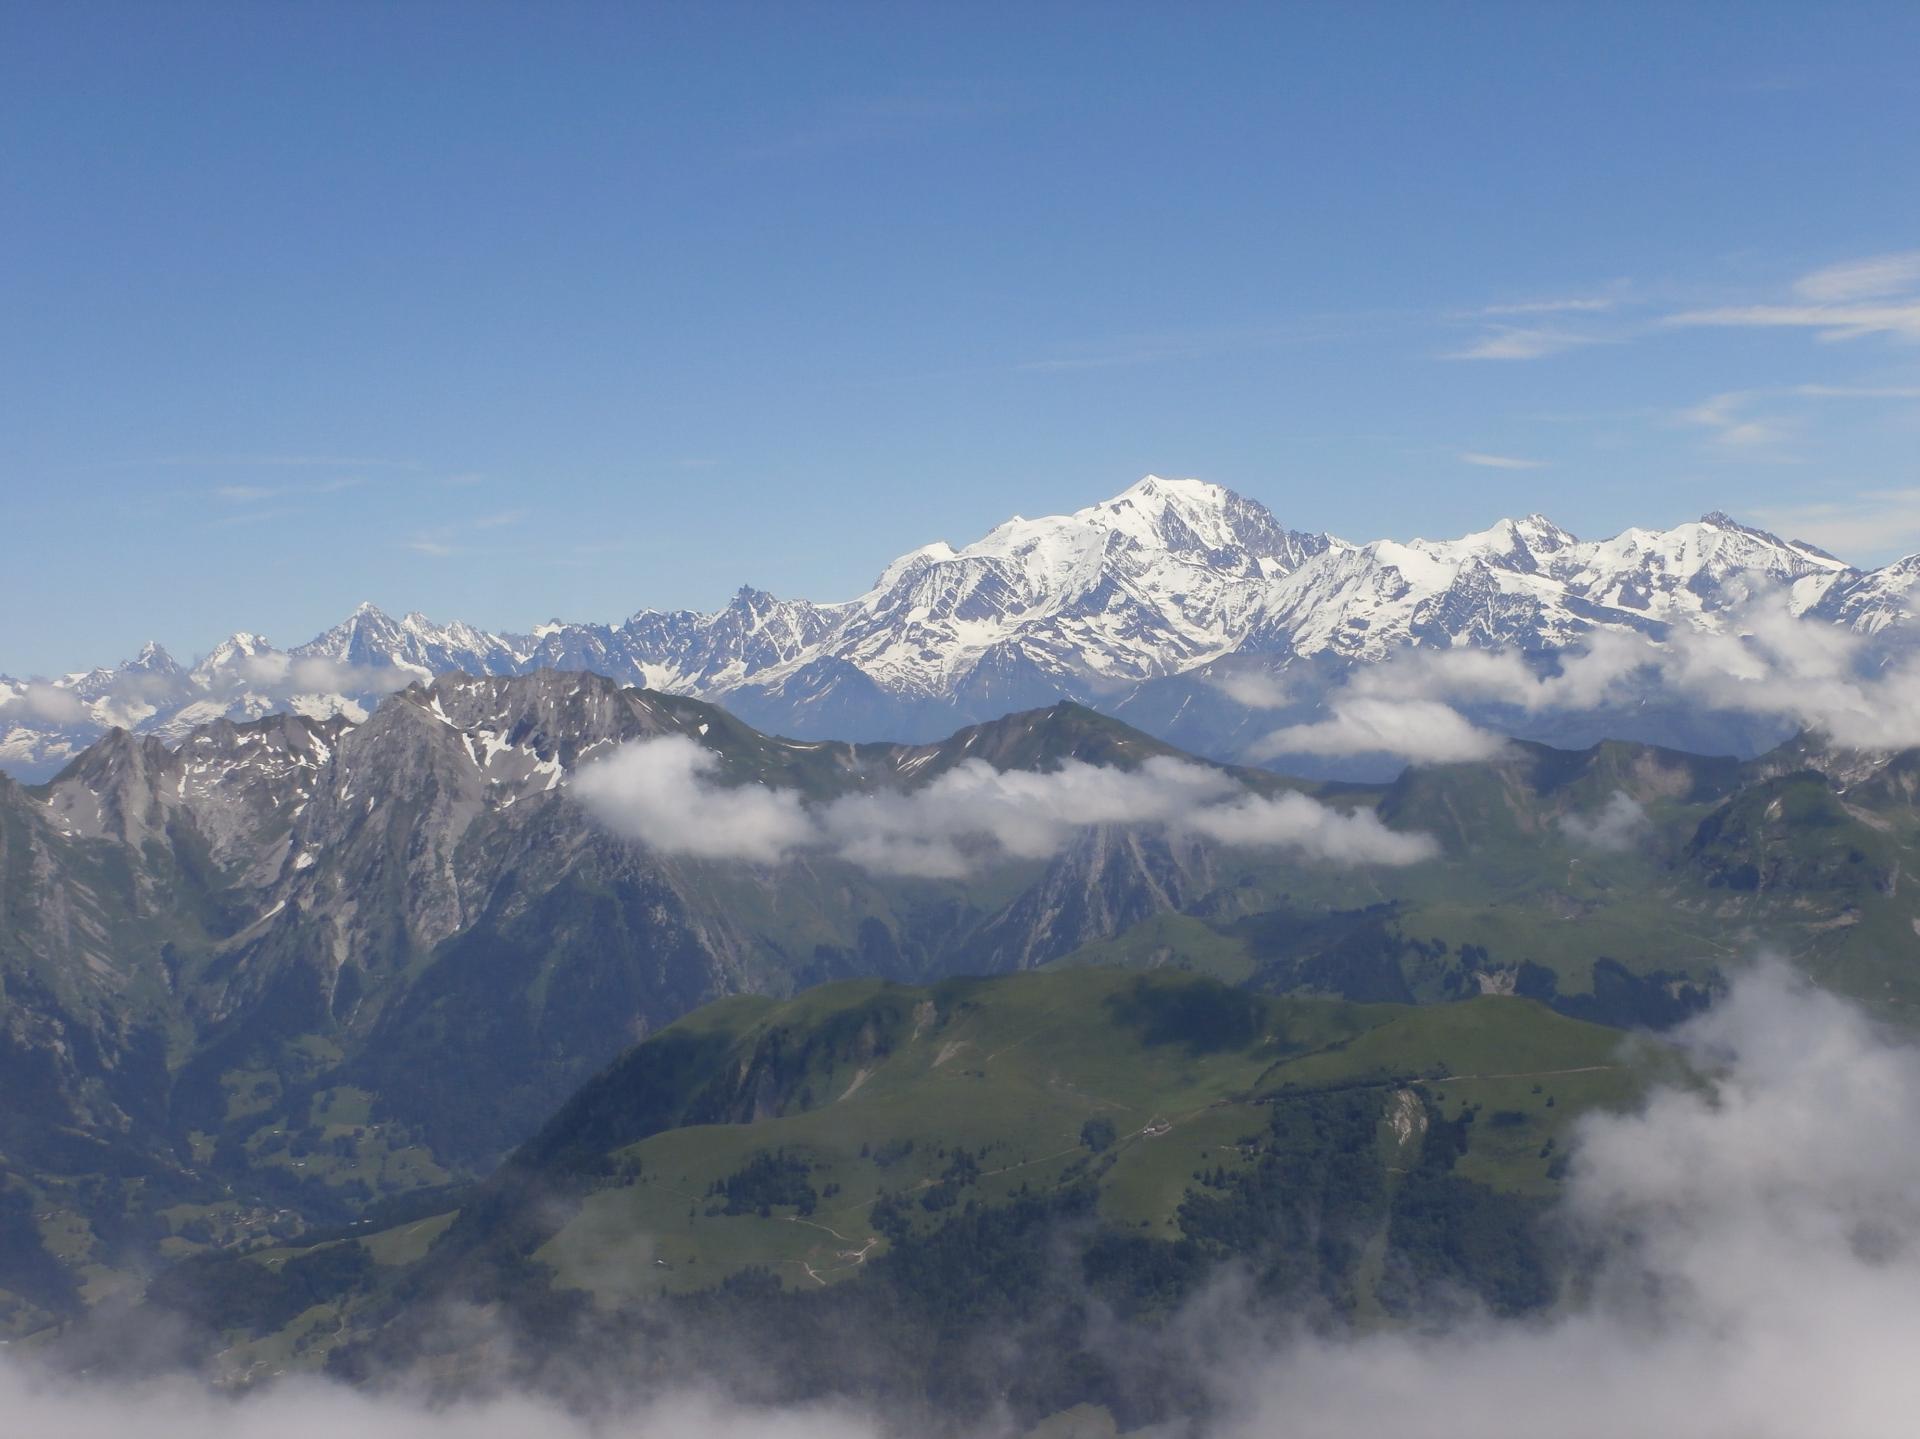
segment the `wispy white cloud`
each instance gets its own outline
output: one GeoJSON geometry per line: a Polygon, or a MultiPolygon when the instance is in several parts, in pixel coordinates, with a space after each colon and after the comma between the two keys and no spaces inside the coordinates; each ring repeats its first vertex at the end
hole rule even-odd
{"type": "Polygon", "coordinates": [[[28,724],[41,723],[64,725],[82,723],[88,716],[82,701],[68,689],[39,681],[13,684],[0,682],[0,721],[28,724]]]}
{"type": "Polygon", "coordinates": [[[1460,453],[1457,457],[1461,462],[1479,467],[1519,471],[1549,468],[1548,462],[1539,460],[1481,452],[1468,451],[1460,453]]]}
{"type": "Polygon", "coordinates": [[[368,665],[356,665],[319,656],[293,657],[278,650],[239,656],[226,676],[216,676],[216,683],[262,693],[282,703],[304,696],[346,695],[377,696],[398,690],[413,682],[430,677],[430,672],[407,663],[368,665]]]}
{"type": "Polygon", "coordinates": [[[1599,319],[1620,307],[1628,293],[1626,282],[1619,282],[1603,291],[1518,299],[1487,304],[1449,314],[1446,320],[1473,325],[1477,332],[1470,341],[1440,356],[1452,360],[1514,361],[1540,360],[1578,348],[1617,341],[1623,333],[1617,320],[1610,325],[1599,319]]]}
{"type": "Polygon", "coordinates": [[[1729,305],[1688,309],[1665,317],[1660,323],[1668,327],[1780,328],[1813,330],[1822,341],[1845,341],[1879,333],[1914,340],[1920,333],[1920,251],[1908,251],[1838,263],[1810,272],[1793,282],[1791,302],[1729,305]]]}
{"type": "Polygon", "coordinates": [[[1822,341],[1843,341],[1879,334],[1908,339],[1920,338],[1920,251],[1908,251],[1842,262],[1807,273],[1791,283],[1789,298],[1751,303],[1689,306],[1650,321],[1630,325],[1601,319],[1622,305],[1623,293],[1584,294],[1497,303],[1454,313],[1449,319],[1479,323],[1482,331],[1470,342],[1441,356],[1446,359],[1524,361],[1548,358],[1582,346],[1626,340],[1651,328],[1766,328],[1810,330],[1822,341]]]}
{"type": "Polygon", "coordinates": [[[1920,288],[1920,249],[1841,262],[1813,271],[1795,282],[1793,288],[1798,298],[1818,304],[1844,303],[1896,294],[1920,288]]]}
{"type": "Polygon", "coordinates": [[[512,509],[473,516],[429,528],[402,542],[403,547],[419,554],[435,558],[442,558],[477,552],[477,546],[468,542],[475,534],[509,528],[525,520],[529,512],[524,509],[512,509]]]}
{"type": "Polygon", "coordinates": [[[1453,360],[1526,361],[1540,359],[1599,342],[1596,337],[1560,328],[1503,325],[1494,327],[1475,341],[1459,349],[1445,353],[1442,358],[1453,360]]]}
{"type": "Polygon", "coordinates": [[[30,1362],[0,1349],[0,1412],[7,1413],[10,1432],[73,1439],[100,1439],[137,1432],[151,1439],[339,1439],[523,1439],[531,1434],[561,1439],[879,1439],[888,1431],[875,1418],[829,1404],[777,1408],[734,1405],[704,1393],[672,1394],[645,1405],[605,1405],[620,1416],[600,1423],[552,1397],[514,1392],[448,1403],[429,1402],[422,1394],[385,1393],[307,1377],[277,1380],[238,1396],[216,1393],[181,1375],[145,1382],[76,1379],[32,1367],[30,1362]]]}
{"type": "Polygon", "coordinates": [[[1573,297],[1542,299],[1486,305],[1472,311],[1473,315],[1487,317],[1504,317],[1564,313],[1598,313],[1613,310],[1618,303],[1615,298],[1606,296],[1581,296],[1573,297]]]}
{"type": "Polygon", "coordinates": [[[1894,304],[1864,305],[1748,305],[1686,311],[1666,317],[1661,323],[1673,327],[1796,328],[1816,330],[1821,341],[1846,341],[1874,334],[1887,334],[1907,338],[1920,338],[1920,301],[1894,304]]]}
{"type": "Polygon", "coordinates": [[[1849,385],[1803,384],[1792,387],[1791,393],[1801,397],[1820,398],[1886,400],[1920,399],[1920,385],[1849,385]]]}
{"type": "Polygon", "coordinates": [[[1920,386],[1892,384],[1839,384],[1807,383],[1722,392],[1677,412],[1678,423],[1707,430],[1712,444],[1718,449],[1738,453],[1741,458],[1788,458],[1780,453],[1765,454],[1805,435],[1817,401],[1896,401],[1920,399],[1920,386]]]}
{"type": "Polygon", "coordinates": [[[1624,790],[1616,790],[1599,810],[1591,814],[1568,813],[1559,817],[1558,826],[1571,842],[1580,847],[1604,853],[1624,852],[1642,840],[1651,829],[1651,822],[1643,806],[1624,790]]]}
{"type": "Polygon", "coordinates": [[[1920,488],[1869,489],[1840,499],[1785,506],[1759,507],[1753,511],[1755,520],[1769,529],[1806,541],[1838,554],[1883,555],[1893,551],[1908,553],[1920,551],[1920,488]]]}
{"type": "Polygon", "coordinates": [[[1277,674],[1260,670],[1234,670],[1211,677],[1212,686],[1235,702],[1251,709],[1281,709],[1294,702],[1295,697],[1285,680],[1277,674]]]}
{"type": "Polygon", "coordinates": [[[1340,812],[1302,795],[1259,796],[1219,770],[1160,756],[1131,772],[1070,761],[1052,772],[998,771],[980,760],[966,761],[917,790],[848,796],[811,806],[793,792],[755,784],[723,786],[718,756],[687,738],[670,736],[629,743],[574,775],[571,791],[610,829],[666,853],[773,864],[809,852],[827,852],[874,872],[951,879],[999,858],[1041,860],[1059,852],[1077,832],[1095,825],[1158,826],[1235,846],[1283,848],[1309,859],[1341,863],[1411,864],[1437,852],[1430,837],[1391,831],[1370,811],[1340,812]]]}
{"type": "Polygon", "coordinates": [[[1213,1427],[1223,1439],[1348,1439],[1365,1434],[1471,1435],[1478,1439],[1594,1439],[1599,1436],[1898,1439],[1910,1432],[1920,1381],[1906,1355],[1920,1316],[1920,1161],[1911,1145],[1891,1142],[1920,1100],[1920,1057],[1859,1012],[1774,963],[1736,978],[1729,996],[1675,1038],[1698,1083],[1659,1085],[1638,1106],[1585,1119],[1570,1143],[1573,1162],[1559,1216],[1589,1260],[1577,1292],[1553,1315],[1503,1322],[1481,1315],[1318,1339],[1231,1339],[1212,1355],[1229,1418],[1213,1427]]]}
{"type": "MultiPolygon", "coordinates": [[[[1641,702],[1654,695],[1680,699],[1705,711],[1755,716],[1822,733],[1842,747],[1871,750],[1920,746],[1920,655],[1885,660],[1865,637],[1831,624],[1795,619],[1781,594],[1764,594],[1728,616],[1725,631],[1673,630],[1663,643],[1623,632],[1595,632],[1581,651],[1562,653],[1554,670],[1537,670],[1514,650],[1415,650],[1356,672],[1328,696],[1326,718],[1282,729],[1260,744],[1258,756],[1387,754],[1418,762],[1443,763],[1484,758],[1500,751],[1503,738],[1473,723],[1457,706],[1505,706],[1527,713],[1578,712],[1641,702]]],[[[1868,516],[1782,516],[1813,543],[1844,536],[1870,517],[1920,533],[1920,491],[1888,492],[1883,510],[1868,516]]]]}
{"type": "Polygon", "coordinates": [[[1505,738],[1477,727],[1445,703],[1430,699],[1375,697],[1351,689],[1335,695],[1326,719],[1286,727],[1253,744],[1249,752],[1253,758],[1268,759],[1307,755],[1327,757],[1391,755],[1419,763],[1457,763],[1490,759],[1506,746],[1505,738]]]}
{"type": "Polygon", "coordinates": [[[233,504],[251,504],[266,501],[340,493],[365,485],[365,480],[356,476],[343,476],[321,481],[267,485],[255,484],[228,484],[215,487],[213,492],[217,498],[233,504]]]}
{"type": "Polygon", "coordinates": [[[1430,835],[1390,830],[1372,810],[1343,811],[1295,792],[1275,796],[1245,795],[1235,801],[1198,808],[1174,821],[1174,825],[1232,848],[1283,848],[1308,859],[1335,864],[1403,866],[1437,857],[1440,848],[1430,835]]]}
{"type": "Polygon", "coordinates": [[[1753,406],[1761,397],[1775,392],[1755,390],[1723,392],[1685,409],[1677,417],[1681,423],[1708,431],[1711,444],[1720,449],[1739,452],[1742,458],[1751,459],[1763,452],[1776,450],[1799,434],[1799,425],[1788,416],[1754,414],[1753,406]]]}
{"type": "Polygon", "coordinates": [[[715,782],[720,763],[718,755],[681,736],[668,736],[625,744],[610,756],[582,767],[573,777],[572,793],[609,828],[665,853],[713,859],[737,859],[758,863],[776,863],[817,839],[817,829],[797,793],[757,784],[726,786],[715,782]]]}

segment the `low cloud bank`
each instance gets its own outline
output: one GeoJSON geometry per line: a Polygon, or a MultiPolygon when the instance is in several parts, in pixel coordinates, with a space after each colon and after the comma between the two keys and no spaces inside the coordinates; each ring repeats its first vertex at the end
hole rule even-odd
{"type": "Polygon", "coordinates": [[[378,696],[397,691],[416,681],[432,678],[430,670],[405,664],[356,665],[323,657],[295,657],[276,651],[246,656],[237,666],[234,687],[257,692],[278,702],[298,695],[337,694],[352,696],[378,696]]]}
{"type": "Polygon", "coordinates": [[[1646,835],[1650,827],[1650,820],[1644,808],[1626,791],[1616,791],[1599,810],[1590,815],[1566,814],[1557,822],[1564,835],[1577,846],[1603,853],[1623,852],[1631,848],[1646,835]]]}
{"type": "Polygon", "coordinates": [[[69,690],[40,681],[30,681],[20,685],[17,691],[10,693],[0,690],[0,720],[8,723],[68,725],[83,722],[87,716],[84,704],[69,690]]]}
{"type": "Polygon", "coordinates": [[[1470,722],[1456,707],[1499,704],[1527,714],[1581,712],[1662,695],[1711,711],[1784,721],[1825,734],[1842,747],[1864,749],[1920,746],[1920,654],[1889,659],[1868,639],[1832,625],[1795,619],[1776,595],[1760,598],[1732,617],[1727,633],[1676,630],[1663,641],[1617,632],[1594,632],[1581,650],[1558,655],[1555,669],[1543,672],[1517,650],[1412,650],[1355,672],[1328,697],[1326,718],[1279,729],[1257,745],[1257,756],[1388,754],[1415,762],[1446,763],[1489,758],[1505,745],[1503,737],[1470,722]]]}
{"type": "Polygon", "coordinates": [[[1635,1114],[1591,1117],[1582,1127],[1562,1218],[1599,1256],[1590,1303],[1567,1318],[1541,1323],[1479,1321],[1434,1333],[1306,1343],[1240,1354],[1222,1370],[1223,1391],[1238,1415],[1222,1432],[1237,1439],[1275,1434],[1320,1439],[1399,1434],[1487,1439],[1807,1439],[1905,1439],[1920,1408],[1920,1370],[1910,1358],[1920,1327],[1920,1149],[1909,1142],[1920,1103],[1920,1051],[1889,1039],[1846,1002],[1808,987],[1777,965],[1737,981],[1729,997],[1678,1035],[1692,1062],[1716,1076],[1706,1087],[1663,1087],[1635,1114]]]}
{"type": "Polygon", "coordinates": [[[1285,680],[1280,675],[1258,670],[1235,670],[1216,676],[1212,681],[1214,687],[1233,701],[1250,709],[1281,709],[1294,702],[1297,698],[1285,680]]]}
{"type": "Polygon", "coordinates": [[[121,1385],[86,1384],[48,1376],[21,1362],[0,1358],[0,1411],[8,1434],[66,1439],[118,1439],[133,1433],[148,1439],[422,1439],[712,1439],[876,1439],[878,1427],[859,1417],[834,1408],[759,1410],[735,1407],[704,1397],[673,1398],[638,1408],[615,1422],[594,1422],[543,1399],[515,1397],[438,1406],[385,1394],[375,1395],[316,1380],[278,1382],[244,1398],[226,1398],[185,1379],[121,1385]]]}
{"type": "Polygon", "coordinates": [[[609,828],[664,852],[712,859],[733,858],[775,864],[815,838],[814,825],[797,794],[757,785],[726,787],[713,781],[720,762],[716,754],[683,737],[671,736],[625,744],[610,756],[581,767],[572,779],[573,794],[609,828]]]}
{"type": "Polygon", "coordinates": [[[1267,759],[1290,755],[1338,757],[1377,753],[1402,756],[1419,762],[1438,763],[1470,762],[1490,758],[1506,746],[1505,738],[1476,726],[1444,702],[1435,699],[1375,697],[1364,692],[1363,685],[1352,684],[1334,699],[1329,718],[1288,727],[1255,743],[1250,750],[1252,758],[1267,759]]]}
{"type": "Polygon", "coordinates": [[[571,784],[575,796],[611,830],[665,853],[773,864],[809,851],[828,852],[878,873],[956,878],[994,858],[1044,859],[1060,852],[1078,831],[1094,825],[1152,825],[1234,846],[1284,848],[1308,858],[1348,864],[1409,865],[1438,853],[1431,837],[1390,831],[1371,811],[1340,812],[1299,794],[1263,798],[1218,770],[1160,756],[1129,772],[1070,760],[1052,772],[998,771],[981,760],[967,760],[917,790],[848,796],[810,805],[790,790],[718,783],[719,757],[686,737],[666,736],[633,742],[578,771],[571,784]]]}
{"type": "Polygon", "coordinates": [[[371,702],[431,675],[426,669],[407,665],[357,665],[317,656],[295,657],[274,650],[236,656],[204,675],[204,687],[177,675],[134,670],[117,672],[97,686],[91,676],[84,696],[69,685],[42,681],[0,682],[0,724],[102,728],[114,725],[135,726],[159,709],[195,700],[221,708],[248,698],[268,709],[286,708],[305,713],[333,713],[337,708],[363,719],[365,711],[357,701],[371,702]]]}

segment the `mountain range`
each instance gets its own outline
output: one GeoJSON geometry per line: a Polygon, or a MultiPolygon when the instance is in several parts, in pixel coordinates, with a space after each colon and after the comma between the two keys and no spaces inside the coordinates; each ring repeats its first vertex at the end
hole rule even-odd
{"type": "Polygon", "coordinates": [[[240,633],[187,670],[154,645],[118,670],[7,684],[0,851],[0,1340],[34,1342],[136,1303],[135,1327],[192,1329],[212,1370],[235,1384],[301,1365],[373,1381],[389,1363],[461,1383],[493,1377],[490,1338],[443,1323],[449,1313],[492,1314],[535,1388],[582,1361],[671,1381],[682,1349],[745,1333],[772,1399],[941,1389],[970,1414],[1017,1386],[1028,1418],[1090,1398],[1146,1423],[1179,1379],[1150,1340],[1156,1323],[1233,1268],[1278,1300],[1340,1323],[1393,1322],[1464,1295],[1500,1314],[1542,1310],[1572,1270],[1534,1221],[1556,1203],[1582,1114],[1629,1102],[1667,1061],[1621,1033],[1679,1025],[1766,949],[1896,1025],[1918,1011],[1920,752],[1738,728],[1700,704],[1517,715],[1536,735],[1365,779],[1237,764],[1282,717],[1459,649],[1470,665],[1540,664],[1630,635],[1681,656],[1743,632],[1757,597],[1783,596],[1796,624],[1901,667],[1914,561],[1869,572],[1723,517],[1585,543],[1535,516],[1455,541],[1361,544],[1294,531],[1218,486],[1149,479],[1100,506],[905,555],[859,600],[825,606],[745,592],[717,615],[641,613],[617,627],[551,624],[519,636],[361,611],[292,651],[240,633]],[[1112,1314],[1145,1325],[1139,1366],[1090,1341],[1112,1314]],[[859,1372],[834,1378],[850,1326],[867,1335],[859,1372]]]}
{"type": "Polygon", "coordinates": [[[1487,762],[1412,768],[1387,785],[1303,784],[1266,771],[1212,767],[1114,719],[1066,701],[913,745],[777,739],[702,701],[549,669],[528,676],[446,676],[388,695],[365,720],[292,714],[201,724],[177,742],[116,729],[40,786],[0,778],[0,995],[0,1320],[17,1333],[113,1293],[166,1259],[369,1218],[484,1173],[605,1062],[699,1006],[739,994],[782,995],[856,976],[909,984],[1071,965],[1186,970],[1263,993],[1426,1004],[1511,992],[1583,1022],[1669,1024],[1702,1003],[1726,964],[1773,943],[1841,990],[1900,1008],[1920,999],[1908,957],[1920,910],[1901,873],[1917,864],[1915,753],[1845,753],[1809,737],[1745,763],[1614,741],[1574,752],[1518,742],[1487,762]],[[583,771],[651,744],[696,754],[715,791],[826,814],[850,802],[896,846],[905,810],[969,781],[960,803],[1082,777],[1106,794],[1171,773],[1207,792],[1303,805],[1313,825],[1344,810],[1400,849],[1304,851],[1226,828],[1203,832],[1159,810],[1071,812],[1052,843],[1002,848],[964,872],[925,873],[824,846],[756,859],[650,843],[612,826],[580,797],[583,771]]]}
{"type": "MultiPolygon", "coordinates": [[[[552,621],[522,633],[493,633],[412,613],[396,620],[368,603],[318,637],[283,652],[255,633],[238,632],[188,668],[151,643],[126,664],[40,680],[0,679],[0,766],[22,779],[45,779],[106,730],[120,727],[175,743],[210,719],[249,720],[277,712],[362,720],[383,694],[447,671],[504,677],[555,668],[715,701],[758,728],[799,738],[927,740],[1010,711],[1071,699],[1119,716],[1186,748],[1221,759],[1243,759],[1266,730],[1234,679],[1285,673],[1302,713],[1342,675],[1412,648],[1507,647],[1542,656],[1580,646],[1597,632],[1640,633],[1656,643],[1675,632],[1722,632],[1759,593],[1780,592],[1793,615],[1893,647],[1911,645],[1919,555],[1863,572],[1808,544],[1768,534],[1717,512],[1664,531],[1633,529],[1601,541],[1583,541],[1536,514],[1454,540],[1356,543],[1287,528],[1262,506],[1213,483],[1148,477],[1110,499],[1065,516],[1010,520],[961,549],[937,542],[895,559],[861,597],[832,603],[780,598],[746,587],[718,612],[644,610],[616,625],[552,621]]],[[[1605,731],[1619,737],[1757,752],[1790,730],[1714,733],[1691,716],[1657,708],[1611,715],[1605,731]]],[[[1542,715],[1529,737],[1584,742],[1600,737],[1542,715]]]]}

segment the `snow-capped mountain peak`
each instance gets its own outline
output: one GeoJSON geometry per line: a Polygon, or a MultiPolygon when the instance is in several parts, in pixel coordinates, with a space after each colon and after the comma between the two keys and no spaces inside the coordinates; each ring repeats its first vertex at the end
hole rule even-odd
{"type": "Polygon", "coordinates": [[[410,612],[396,620],[370,601],[306,644],[278,652],[261,635],[238,632],[185,673],[155,645],[124,665],[42,681],[0,681],[0,765],[40,773],[113,724],[172,738],[213,717],[250,718],[277,710],[353,719],[411,680],[454,671],[501,677],[546,668],[595,671],[615,680],[720,700],[760,727],[803,736],[915,738],[1064,696],[1102,703],[1233,655],[1345,665],[1374,662],[1408,646],[1511,645],[1542,652],[1579,644],[1595,630],[1633,630],[1658,638],[1674,627],[1724,628],[1754,594],[1784,589],[1794,613],[1893,645],[1920,631],[1920,556],[1866,574],[1803,542],[1786,540],[1716,512],[1666,530],[1634,528],[1602,540],[1582,540],[1537,512],[1452,539],[1347,541],[1286,528],[1263,506],[1215,483],[1149,475],[1109,498],[1065,514],[1011,518],[964,546],[937,540],[894,559],[865,594],[832,604],[781,598],[745,585],[716,612],[641,610],[617,625],[547,622],[524,634],[499,634],[410,612]]]}
{"type": "Polygon", "coordinates": [[[1454,541],[1414,542],[1431,547],[1436,553],[1448,550],[1500,559],[1526,557],[1535,561],[1544,556],[1564,551],[1580,543],[1576,537],[1538,512],[1519,519],[1504,518],[1485,530],[1465,535],[1454,541]]]}
{"type": "Polygon", "coordinates": [[[1235,510],[1245,503],[1223,487],[1193,479],[1167,480],[1150,474],[1115,497],[1075,512],[1072,519],[1124,535],[1144,546],[1180,553],[1203,547],[1209,551],[1244,547],[1245,539],[1235,526],[1235,510]]]}
{"type": "Polygon", "coordinates": [[[1242,554],[1255,562],[1254,572],[1271,576],[1292,570],[1313,554],[1323,552],[1332,542],[1330,536],[1301,534],[1284,530],[1266,508],[1219,485],[1195,479],[1166,479],[1150,474],[1114,497],[1075,512],[1073,521],[1124,536],[1142,547],[1218,566],[1242,554]]]}
{"type": "Polygon", "coordinates": [[[135,658],[125,663],[121,668],[127,671],[136,671],[155,674],[174,675],[181,673],[181,667],[169,652],[156,641],[148,640],[142,645],[135,658]]]}
{"type": "Polygon", "coordinates": [[[245,631],[236,631],[197,662],[192,671],[197,677],[235,668],[238,662],[276,652],[265,636],[245,631]]]}
{"type": "Polygon", "coordinates": [[[941,540],[910,551],[896,559],[885,568],[871,586],[870,592],[880,592],[892,588],[904,575],[931,565],[954,559],[958,553],[948,542],[941,540]]]}

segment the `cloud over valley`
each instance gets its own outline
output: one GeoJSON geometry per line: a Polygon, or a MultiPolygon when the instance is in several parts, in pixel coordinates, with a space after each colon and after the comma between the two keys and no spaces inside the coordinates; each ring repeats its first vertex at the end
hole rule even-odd
{"type": "Polygon", "coordinates": [[[1408,864],[1438,852],[1428,837],[1391,831],[1369,811],[1340,812],[1302,795],[1261,796],[1218,769],[1158,756],[1129,771],[1068,760],[1052,772],[1000,771],[978,759],[966,759],[919,788],[858,793],[811,805],[789,790],[719,782],[720,758],[688,738],[668,736],[628,743],[614,754],[581,768],[571,783],[575,796],[610,829],[664,853],[769,864],[811,852],[829,853],[877,873],[953,879],[1000,858],[1039,860],[1059,853],[1079,830],[1098,825],[1155,826],[1233,846],[1285,849],[1307,859],[1350,864],[1408,864]]]}
{"type": "Polygon", "coordinates": [[[1661,640],[1615,631],[1594,631],[1578,649],[1563,651],[1547,662],[1512,649],[1412,649],[1352,673],[1325,694],[1322,716],[1271,732],[1253,751],[1259,758],[1283,762],[1287,756],[1393,755],[1417,763],[1448,763],[1488,759],[1500,752],[1506,740],[1478,716],[1502,710],[1522,719],[1551,714],[1616,714],[1653,699],[1815,732],[1842,748],[1868,750],[1920,746],[1920,655],[1881,652],[1867,636],[1793,617],[1779,594],[1761,594],[1739,610],[1725,630],[1672,630],[1661,640]]]}

